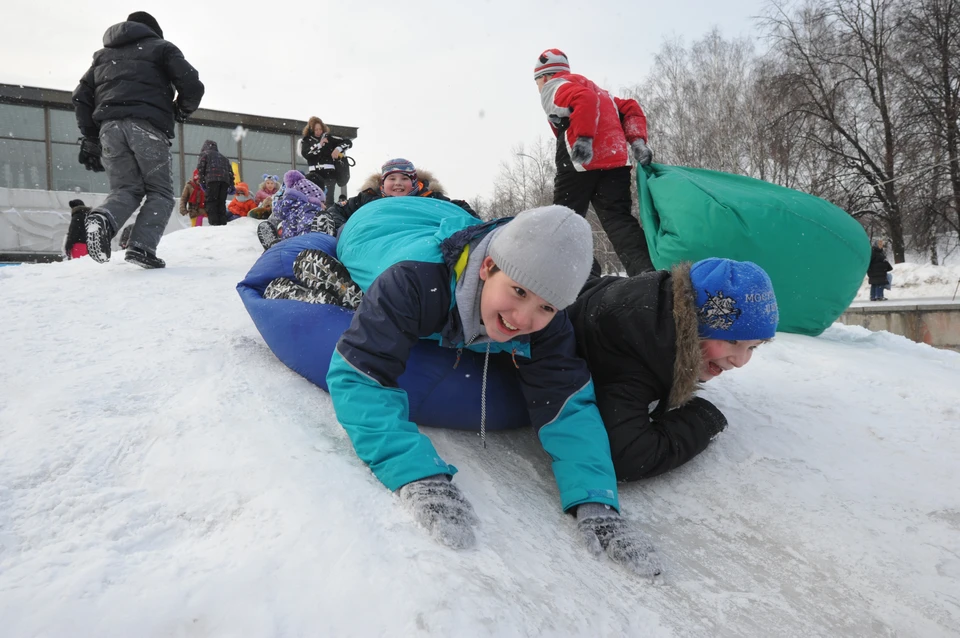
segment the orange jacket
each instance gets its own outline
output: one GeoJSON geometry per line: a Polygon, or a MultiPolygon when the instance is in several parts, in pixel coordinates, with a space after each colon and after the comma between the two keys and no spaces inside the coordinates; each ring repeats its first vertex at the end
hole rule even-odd
{"type": "Polygon", "coordinates": [[[254,199],[250,194],[248,184],[241,182],[236,185],[236,194],[234,198],[228,205],[228,210],[232,213],[239,216],[247,216],[250,210],[254,209],[257,205],[254,199]]]}

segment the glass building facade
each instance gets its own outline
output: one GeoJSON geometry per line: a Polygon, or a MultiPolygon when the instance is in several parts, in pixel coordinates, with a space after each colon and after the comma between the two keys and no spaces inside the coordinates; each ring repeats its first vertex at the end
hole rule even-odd
{"type": "MultiPolygon", "coordinates": [[[[38,88],[0,84],[0,187],[6,188],[105,193],[109,191],[105,173],[88,172],[78,161],[78,130],[69,92],[38,88]]],[[[281,175],[292,168],[306,170],[304,160],[297,154],[297,145],[306,121],[276,118],[200,109],[184,124],[177,124],[176,137],[172,142],[174,192],[178,193],[195,168],[201,146],[207,138],[216,141],[221,152],[239,165],[241,177],[254,191],[265,173],[281,175]],[[234,133],[239,125],[246,131],[242,137],[234,133]]],[[[357,137],[357,127],[330,125],[334,134],[353,139],[357,137]]]]}

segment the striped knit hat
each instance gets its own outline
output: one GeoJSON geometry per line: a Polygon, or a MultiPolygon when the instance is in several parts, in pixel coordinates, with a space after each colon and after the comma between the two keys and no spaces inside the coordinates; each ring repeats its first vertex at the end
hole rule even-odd
{"type": "Polygon", "coordinates": [[[382,186],[384,181],[390,174],[399,173],[407,175],[415,184],[418,180],[416,169],[413,163],[408,160],[401,158],[396,158],[388,161],[381,166],[381,177],[380,181],[382,186]]]}
{"type": "Polygon", "coordinates": [[[534,74],[534,80],[544,75],[562,72],[570,72],[570,65],[567,57],[560,49],[548,49],[541,53],[538,59],[538,63],[535,67],[534,74]]]}

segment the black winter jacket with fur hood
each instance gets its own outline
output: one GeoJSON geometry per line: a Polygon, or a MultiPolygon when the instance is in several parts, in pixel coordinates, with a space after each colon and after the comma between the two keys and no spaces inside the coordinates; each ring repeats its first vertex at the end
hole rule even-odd
{"type": "Polygon", "coordinates": [[[629,278],[610,276],[589,280],[576,301],[568,310],[576,335],[578,354],[586,360],[595,384],[597,401],[610,441],[612,456],[618,479],[628,481],[655,476],[681,465],[703,451],[713,437],[725,427],[726,421],[721,412],[705,399],[692,397],[698,386],[701,358],[695,302],[689,275],[690,264],[680,264],[671,271],[651,272],[629,278]]]}

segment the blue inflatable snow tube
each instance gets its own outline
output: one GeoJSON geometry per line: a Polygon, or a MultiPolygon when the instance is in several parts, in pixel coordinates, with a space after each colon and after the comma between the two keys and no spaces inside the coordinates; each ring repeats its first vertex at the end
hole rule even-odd
{"type": "MultiPolygon", "coordinates": [[[[263,299],[263,292],[271,280],[282,276],[297,281],[293,271],[294,260],[303,249],[317,249],[336,256],[336,239],[323,233],[309,233],[279,242],[261,256],[237,287],[245,307],[271,351],[287,366],[327,391],[326,376],[332,355],[341,334],[349,327],[354,312],[337,306],[286,300],[263,299]]],[[[430,340],[422,340],[412,349],[405,371],[397,383],[408,395],[411,421],[421,426],[479,431],[481,410],[481,385],[483,373],[484,354],[464,349],[455,369],[457,352],[430,340]]],[[[490,355],[486,393],[486,429],[491,430],[512,429],[529,426],[529,416],[515,367],[509,354],[490,355]]]]}

